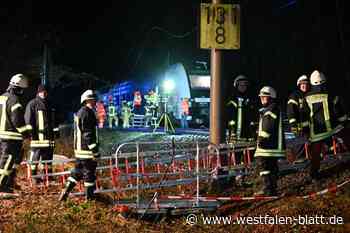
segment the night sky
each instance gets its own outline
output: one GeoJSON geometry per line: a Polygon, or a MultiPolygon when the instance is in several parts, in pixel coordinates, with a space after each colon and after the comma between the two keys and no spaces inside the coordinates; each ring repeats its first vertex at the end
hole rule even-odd
{"type": "MultiPolygon", "coordinates": [[[[61,1],[17,1],[6,6],[3,2],[0,11],[1,25],[0,50],[0,63],[1,87],[5,89],[7,80],[12,74],[20,72],[28,73],[30,77],[38,76],[38,71],[31,71],[33,59],[40,60],[44,40],[49,42],[53,64],[68,66],[76,73],[87,72],[107,81],[116,82],[120,80],[134,79],[156,75],[164,71],[168,64],[181,62],[190,70],[196,60],[209,61],[209,51],[198,49],[198,8],[201,0],[184,0],[182,1],[61,1]]],[[[224,95],[229,96],[232,79],[240,73],[246,74],[253,82],[256,90],[265,84],[273,85],[284,99],[295,87],[296,79],[304,73],[308,75],[315,69],[323,71],[329,79],[330,88],[345,96],[350,86],[349,51],[350,30],[348,26],[349,18],[345,1],[315,1],[269,0],[265,1],[251,0],[242,0],[241,50],[237,51],[225,51],[223,65],[223,82],[227,83],[224,95]]]]}

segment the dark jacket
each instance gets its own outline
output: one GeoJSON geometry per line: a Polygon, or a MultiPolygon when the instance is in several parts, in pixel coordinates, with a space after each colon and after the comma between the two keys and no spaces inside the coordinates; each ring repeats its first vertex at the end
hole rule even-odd
{"type": "Polygon", "coordinates": [[[347,116],[345,108],[342,99],[338,96],[329,95],[325,89],[321,88],[310,92],[305,96],[307,106],[305,106],[308,113],[310,124],[310,142],[316,142],[330,137],[341,130],[344,126],[342,124],[346,122],[347,116]]]}
{"type": "Polygon", "coordinates": [[[232,97],[227,104],[227,112],[229,121],[228,126],[234,133],[236,138],[254,138],[255,136],[254,124],[258,119],[258,114],[257,107],[255,99],[248,95],[243,94],[236,91],[232,97]]]}
{"type": "Polygon", "coordinates": [[[17,140],[22,141],[24,137],[28,137],[32,126],[25,124],[24,115],[24,109],[19,96],[15,94],[14,89],[10,89],[0,96],[0,140],[17,140]]]}
{"type": "Polygon", "coordinates": [[[270,105],[264,108],[260,109],[259,129],[258,131],[257,148],[254,156],[274,157],[278,157],[285,156],[285,139],[283,129],[283,124],[281,111],[279,106],[275,103],[271,103],[270,105]]]}
{"type": "Polygon", "coordinates": [[[55,114],[55,109],[51,107],[47,100],[41,98],[37,96],[37,97],[31,100],[27,105],[25,113],[25,118],[26,124],[31,125],[32,129],[31,137],[32,135],[31,146],[32,148],[37,147],[48,147],[54,145],[55,133],[58,132],[58,125],[56,121],[55,114]]]}
{"type": "Polygon", "coordinates": [[[74,143],[75,157],[82,159],[91,159],[95,158],[98,154],[98,143],[97,120],[95,114],[93,110],[83,105],[74,118],[74,143]]]}
{"type": "Polygon", "coordinates": [[[296,128],[300,130],[306,131],[307,130],[309,126],[308,117],[308,113],[309,112],[305,111],[305,106],[304,106],[306,103],[304,97],[304,93],[299,90],[296,90],[289,96],[287,106],[287,114],[289,123],[291,127],[296,128]]]}

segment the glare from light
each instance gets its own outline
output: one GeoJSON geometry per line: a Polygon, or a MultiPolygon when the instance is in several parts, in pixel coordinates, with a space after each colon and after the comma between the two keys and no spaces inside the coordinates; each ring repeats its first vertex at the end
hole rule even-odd
{"type": "Polygon", "coordinates": [[[172,91],[172,89],[173,91],[175,87],[175,83],[174,81],[170,79],[166,79],[165,81],[164,79],[163,85],[164,91],[168,93],[172,91]]]}

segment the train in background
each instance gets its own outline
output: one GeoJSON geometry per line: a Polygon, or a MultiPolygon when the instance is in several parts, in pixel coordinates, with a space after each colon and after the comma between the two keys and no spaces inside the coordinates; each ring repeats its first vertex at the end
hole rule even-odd
{"type": "Polygon", "coordinates": [[[166,111],[174,121],[180,121],[181,117],[181,102],[183,98],[188,98],[190,101],[190,113],[187,118],[190,128],[209,128],[210,84],[210,79],[209,70],[205,69],[197,69],[186,71],[185,67],[179,62],[168,67],[164,74],[158,77],[143,78],[141,81],[136,81],[130,80],[117,83],[111,87],[98,90],[100,100],[102,100],[107,107],[110,100],[112,100],[117,109],[121,109],[123,101],[127,101],[131,107],[134,100],[134,92],[140,92],[142,97],[142,105],[140,114],[145,114],[146,101],[144,97],[146,95],[152,90],[158,96],[159,116],[166,111]]]}

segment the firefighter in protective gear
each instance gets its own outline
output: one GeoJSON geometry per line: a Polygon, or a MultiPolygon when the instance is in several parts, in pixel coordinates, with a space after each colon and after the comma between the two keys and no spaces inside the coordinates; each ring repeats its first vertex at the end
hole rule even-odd
{"type": "Polygon", "coordinates": [[[342,99],[338,96],[333,96],[327,91],[326,82],[326,78],[323,73],[316,70],[311,75],[310,79],[311,87],[311,91],[305,95],[306,105],[306,111],[308,112],[310,127],[309,141],[311,142],[311,148],[310,152],[311,158],[311,162],[310,177],[314,180],[318,180],[320,177],[320,155],[323,144],[331,143],[332,136],[340,132],[345,127],[343,126],[347,120],[347,116],[342,99]]]}
{"type": "Polygon", "coordinates": [[[277,195],[278,166],[278,159],[285,156],[285,140],[283,130],[283,124],[281,110],[276,101],[277,95],[276,91],[272,87],[266,86],[260,90],[259,97],[263,107],[259,110],[260,114],[257,144],[257,148],[255,152],[255,155],[259,169],[259,173],[264,187],[258,192],[255,194],[264,195],[277,195]]]}
{"type": "Polygon", "coordinates": [[[234,79],[234,93],[227,105],[228,107],[228,112],[229,120],[228,124],[229,134],[229,141],[244,139],[251,139],[255,137],[255,130],[253,129],[254,123],[257,119],[258,115],[256,105],[254,100],[249,92],[249,80],[244,75],[240,75],[234,79]]]}
{"type": "Polygon", "coordinates": [[[130,119],[132,115],[131,108],[127,103],[126,101],[123,101],[122,106],[121,112],[122,116],[123,124],[123,128],[130,128],[130,119]]]}
{"type": "Polygon", "coordinates": [[[115,125],[117,128],[119,125],[119,121],[115,105],[114,105],[113,101],[110,101],[109,104],[108,108],[108,112],[109,128],[112,129],[113,127],[113,120],[115,125]]]}
{"type": "Polygon", "coordinates": [[[98,101],[96,104],[97,117],[98,121],[98,127],[102,129],[104,126],[105,119],[106,117],[106,113],[103,101],[98,101]]]}
{"type": "MultiPolygon", "coordinates": [[[[37,91],[37,96],[28,103],[26,107],[25,116],[25,121],[27,125],[31,125],[32,129],[30,147],[30,162],[37,162],[41,159],[42,160],[53,160],[53,155],[55,143],[55,138],[58,137],[59,128],[55,118],[55,109],[51,105],[47,99],[48,95],[47,89],[43,85],[39,85],[37,91]]],[[[31,163],[31,169],[32,175],[36,175],[37,171],[38,163],[31,163]]],[[[48,173],[52,173],[52,163],[47,163],[48,169],[48,173]]],[[[35,184],[42,180],[38,178],[33,180],[35,184]]]]}
{"type": "Polygon", "coordinates": [[[22,146],[23,138],[27,138],[30,136],[31,126],[25,124],[24,115],[24,108],[21,102],[24,89],[28,87],[27,78],[22,74],[16,74],[11,79],[6,92],[0,96],[0,146],[1,150],[0,159],[0,192],[13,192],[15,184],[16,168],[20,163],[22,159],[22,146]]]}
{"type": "Polygon", "coordinates": [[[99,148],[97,126],[97,121],[93,110],[95,106],[97,97],[94,91],[88,90],[82,94],[81,99],[82,106],[74,118],[74,148],[76,160],[75,168],[72,171],[65,188],[61,193],[59,200],[62,201],[66,200],[69,194],[78,182],[83,179],[84,183],[86,199],[90,200],[94,198],[94,194],[96,177],[95,170],[96,172],[97,163],[96,159],[99,157],[98,148],[99,148]]]}
{"type": "Polygon", "coordinates": [[[304,104],[305,104],[304,98],[306,94],[309,90],[310,88],[310,84],[308,79],[306,75],[303,75],[297,79],[297,85],[298,89],[292,93],[289,97],[287,104],[287,114],[289,123],[291,127],[292,132],[296,135],[301,135],[299,136],[307,135],[309,131],[309,125],[307,113],[305,110],[304,104]]]}

